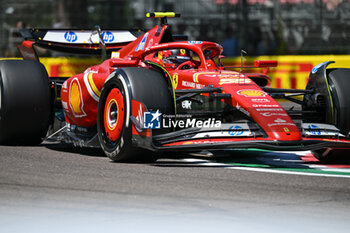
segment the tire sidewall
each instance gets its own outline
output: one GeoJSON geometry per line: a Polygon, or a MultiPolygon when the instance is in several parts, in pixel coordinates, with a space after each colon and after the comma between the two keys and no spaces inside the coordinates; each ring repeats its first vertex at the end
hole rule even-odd
{"type": "Polygon", "coordinates": [[[0,143],[4,144],[35,145],[40,143],[46,134],[52,118],[53,109],[52,102],[49,78],[45,68],[41,63],[35,61],[21,60],[4,60],[0,62],[0,143]]]}

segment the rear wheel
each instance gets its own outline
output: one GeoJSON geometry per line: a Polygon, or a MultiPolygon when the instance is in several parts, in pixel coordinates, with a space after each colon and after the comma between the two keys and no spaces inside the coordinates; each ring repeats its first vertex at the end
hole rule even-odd
{"type": "Polygon", "coordinates": [[[5,60],[0,62],[0,143],[5,144],[39,144],[45,136],[47,132],[51,117],[51,95],[48,75],[43,65],[39,62],[24,60],[5,60]]]}
{"type": "Polygon", "coordinates": [[[165,79],[160,73],[152,70],[133,67],[120,69],[114,72],[106,82],[101,92],[98,107],[98,118],[97,123],[98,135],[101,147],[107,156],[112,160],[118,162],[149,162],[153,161],[157,158],[155,153],[138,148],[133,147],[132,142],[132,123],[130,119],[131,111],[131,100],[134,99],[145,104],[149,111],[157,109],[164,113],[174,113],[174,103],[171,92],[165,79]]]}

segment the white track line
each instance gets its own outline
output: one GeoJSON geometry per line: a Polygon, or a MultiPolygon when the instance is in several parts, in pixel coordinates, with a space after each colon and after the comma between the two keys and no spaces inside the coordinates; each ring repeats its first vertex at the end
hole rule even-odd
{"type": "Polygon", "coordinates": [[[271,173],[283,174],[296,175],[312,176],[323,177],[350,178],[350,176],[346,175],[328,174],[315,173],[309,172],[311,173],[305,172],[298,172],[281,170],[277,170],[271,169],[261,168],[243,167],[237,166],[221,163],[217,163],[206,160],[200,159],[182,159],[185,161],[190,163],[194,163],[198,165],[208,166],[223,167],[227,169],[239,170],[250,171],[260,172],[271,173]]]}

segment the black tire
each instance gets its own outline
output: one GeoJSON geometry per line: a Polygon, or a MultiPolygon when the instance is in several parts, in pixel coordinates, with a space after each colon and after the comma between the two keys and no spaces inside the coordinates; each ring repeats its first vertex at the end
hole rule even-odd
{"type": "MultiPolygon", "coordinates": [[[[344,135],[349,135],[350,129],[350,97],[349,93],[350,81],[350,69],[342,68],[336,69],[327,69],[327,77],[328,81],[333,102],[334,119],[334,123],[340,130],[344,135]]],[[[336,148],[332,149],[324,149],[313,151],[312,152],[316,158],[323,162],[328,163],[333,163],[337,162],[346,161],[347,154],[349,150],[343,149],[339,149],[336,148]]],[[[330,113],[333,110],[329,110],[330,113]]]]}
{"type": "Polygon", "coordinates": [[[49,79],[45,68],[41,63],[27,60],[4,60],[0,62],[0,144],[37,144],[41,143],[47,132],[51,117],[51,96],[49,79]]]}
{"type": "Polygon", "coordinates": [[[342,69],[331,69],[327,70],[328,76],[328,80],[330,88],[333,101],[335,115],[334,116],[335,124],[341,131],[343,133],[347,135],[350,131],[350,97],[349,93],[350,81],[350,69],[340,68],[342,69]]]}
{"type": "Polygon", "coordinates": [[[312,153],[317,159],[323,163],[333,164],[338,163],[349,163],[350,161],[350,159],[348,155],[349,151],[348,149],[332,149],[329,148],[325,149],[321,149],[313,151],[312,152],[312,153]]]}
{"type": "Polygon", "coordinates": [[[150,162],[156,159],[155,154],[151,153],[146,153],[138,148],[133,147],[132,142],[132,123],[130,119],[131,111],[131,100],[134,99],[145,104],[150,111],[158,109],[163,113],[174,113],[174,101],[172,95],[172,91],[168,86],[167,82],[160,72],[143,68],[131,67],[127,68],[119,69],[112,73],[102,89],[98,106],[98,114],[97,125],[98,135],[101,147],[107,156],[112,160],[116,162],[150,162]],[[117,112],[115,115],[112,111],[117,112]]]}

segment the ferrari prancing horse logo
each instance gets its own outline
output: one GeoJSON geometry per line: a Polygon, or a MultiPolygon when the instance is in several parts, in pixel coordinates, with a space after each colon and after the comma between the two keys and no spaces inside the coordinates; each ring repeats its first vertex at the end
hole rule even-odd
{"type": "Polygon", "coordinates": [[[173,74],[173,85],[174,89],[176,89],[178,84],[178,74],[176,73],[177,74],[173,74]]]}

